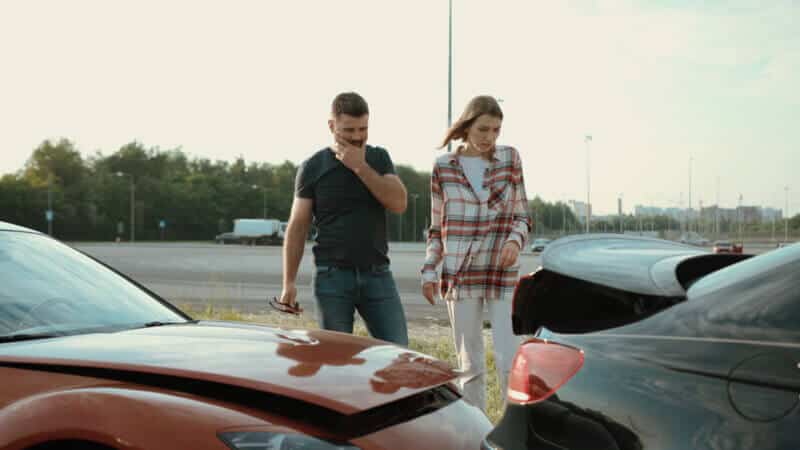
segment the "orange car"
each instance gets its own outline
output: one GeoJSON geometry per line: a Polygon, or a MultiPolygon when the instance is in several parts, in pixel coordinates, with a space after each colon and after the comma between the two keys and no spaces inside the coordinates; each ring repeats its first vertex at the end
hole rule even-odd
{"type": "Polygon", "coordinates": [[[463,401],[456,385],[458,374],[442,361],[381,341],[325,331],[291,330],[229,322],[196,321],[151,292],[99,262],[40,233],[0,221],[0,448],[8,450],[209,449],[227,450],[308,449],[331,450],[435,448],[477,450],[492,425],[479,410],[463,401]]]}

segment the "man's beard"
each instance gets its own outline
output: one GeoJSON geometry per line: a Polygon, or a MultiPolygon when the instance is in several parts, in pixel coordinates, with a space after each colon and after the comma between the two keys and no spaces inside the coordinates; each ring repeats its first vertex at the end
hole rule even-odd
{"type": "Polygon", "coordinates": [[[352,145],[358,147],[362,147],[365,141],[363,140],[354,140],[346,139],[347,142],[352,145]]]}

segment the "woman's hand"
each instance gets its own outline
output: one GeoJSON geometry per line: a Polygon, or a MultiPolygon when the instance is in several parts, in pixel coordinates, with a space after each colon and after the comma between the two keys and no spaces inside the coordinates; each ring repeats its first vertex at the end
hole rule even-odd
{"type": "Polygon", "coordinates": [[[501,250],[499,263],[501,268],[505,269],[514,265],[518,259],[520,248],[516,242],[510,241],[505,243],[501,250]]]}
{"type": "Polygon", "coordinates": [[[431,305],[435,305],[435,289],[436,283],[432,282],[428,282],[423,284],[422,291],[423,291],[423,295],[426,299],[431,305]]]}

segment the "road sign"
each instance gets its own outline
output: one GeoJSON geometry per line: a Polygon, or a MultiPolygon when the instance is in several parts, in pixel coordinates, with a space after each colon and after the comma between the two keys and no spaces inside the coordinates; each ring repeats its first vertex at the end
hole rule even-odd
{"type": "Polygon", "coordinates": [[[46,219],[48,222],[52,222],[53,220],[53,211],[51,210],[47,210],[46,213],[46,219]]]}

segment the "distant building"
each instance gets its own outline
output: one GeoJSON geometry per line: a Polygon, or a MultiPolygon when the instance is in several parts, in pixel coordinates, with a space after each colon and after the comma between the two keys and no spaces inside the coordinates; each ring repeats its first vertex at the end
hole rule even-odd
{"type": "Polygon", "coordinates": [[[780,209],[766,207],[762,209],[762,217],[764,221],[778,221],[783,220],[783,211],[780,209]]]}
{"type": "MultiPolygon", "coordinates": [[[[723,223],[737,223],[741,220],[742,224],[754,224],[773,221],[779,221],[783,219],[784,215],[782,210],[773,208],[757,206],[740,206],[736,208],[723,208],[718,205],[701,206],[700,209],[691,209],[676,207],[664,208],[646,205],[635,205],[634,210],[636,217],[645,217],[666,216],[676,221],[684,223],[688,219],[694,222],[699,221],[706,224],[723,223]]],[[[570,207],[582,223],[585,219],[585,202],[569,201],[570,207]]],[[[600,220],[600,217],[593,217],[593,220],[600,220]]]]}
{"type": "Polygon", "coordinates": [[[736,218],[736,209],[728,209],[722,208],[717,205],[712,205],[707,207],[703,207],[700,212],[700,219],[709,223],[714,223],[717,219],[721,222],[726,221],[734,221],[736,218]]]}
{"type": "Polygon", "coordinates": [[[757,206],[741,206],[737,208],[737,220],[741,219],[742,223],[749,224],[762,223],[762,217],[761,208],[757,206]]]}
{"type": "Polygon", "coordinates": [[[721,208],[719,209],[720,215],[720,219],[723,220],[730,222],[735,222],[737,219],[737,213],[736,209],[726,208],[721,208]]]}
{"type": "Polygon", "coordinates": [[[664,214],[664,210],[662,208],[650,206],[636,205],[634,209],[636,217],[652,217],[662,215],[664,214]]]}

